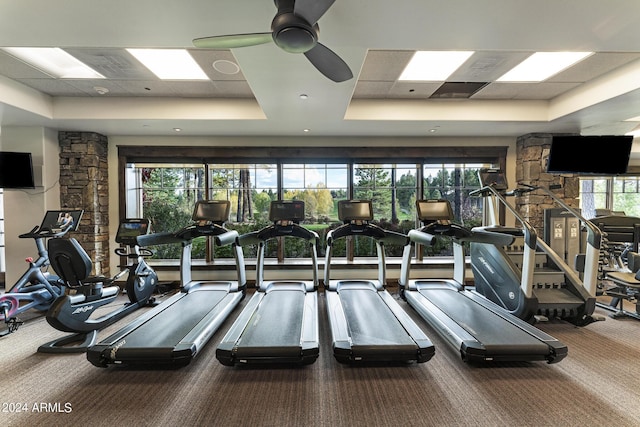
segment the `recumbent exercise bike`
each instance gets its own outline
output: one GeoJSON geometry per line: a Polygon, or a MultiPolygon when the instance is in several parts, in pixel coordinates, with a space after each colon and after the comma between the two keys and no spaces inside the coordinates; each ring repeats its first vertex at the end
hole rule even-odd
{"type": "Polygon", "coordinates": [[[155,304],[154,294],[158,280],[155,271],[145,262],[144,257],[153,255],[152,251],[140,247],[137,237],[149,233],[149,221],[145,219],[125,219],[119,227],[115,242],[125,245],[116,249],[114,253],[134,261],[112,278],[101,276],[90,276],[93,264],[89,256],[76,239],[60,239],[50,240],[48,246],[51,265],[69,290],[74,292],[60,297],[54,301],[46,316],[47,322],[57,330],[74,333],[39,346],[38,351],[48,353],[72,353],[83,352],[96,343],[98,331],[114,323],[140,307],[155,304]],[[129,302],[104,315],[91,317],[97,309],[113,302],[120,293],[120,287],[114,283],[125,274],[128,274],[125,289],[129,302]]]}

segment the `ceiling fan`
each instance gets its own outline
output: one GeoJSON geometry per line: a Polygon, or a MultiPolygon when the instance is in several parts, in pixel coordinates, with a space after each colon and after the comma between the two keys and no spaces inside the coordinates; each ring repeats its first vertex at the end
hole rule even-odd
{"type": "Polygon", "coordinates": [[[335,82],[341,82],[351,79],[353,75],[348,65],[336,54],[318,41],[319,28],[317,22],[336,0],[274,0],[278,10],[271,24],[271,32],[213,36],[194,39],[193,43],[196,48],[226,49],[258,45],[273,42],[282,49],[291,53],[303,53],[310,62],[324,75],[335,82]]]}

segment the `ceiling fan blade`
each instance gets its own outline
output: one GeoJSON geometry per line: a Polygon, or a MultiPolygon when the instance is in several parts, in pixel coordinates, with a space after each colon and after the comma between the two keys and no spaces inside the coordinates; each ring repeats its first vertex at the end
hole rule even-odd
{"type": "Polygon", "coordinates": [[[273,41],[272,34],[270,31],[265,33],[256,33],[231,35],[215,36],[199,38],[193,40],[193,45],[198,48],[226,49],[253,46],[267,43],[273,41]]]}
{"type": "Polygon", "coordinates": [[[294,8],[293,12],[294,14],[303,18],[313,26],[333,4],[336,0],[295,0],[294,8]]]}
{"type": "Polygon", "coordinates": [[[342,82],[351,79],[353,75],[348,65],[336,54],[324,45],[317,43],[314,48],[304,53],[308,60],[324,75],[335,82],[342,82]]]}

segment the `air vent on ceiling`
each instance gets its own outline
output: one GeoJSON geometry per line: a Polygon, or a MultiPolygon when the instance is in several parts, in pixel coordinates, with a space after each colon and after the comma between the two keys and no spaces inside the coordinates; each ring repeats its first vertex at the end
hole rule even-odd
{"type": "Polygon", "coordinates": [[[448,98],[463,99],[470,98],[475,93],[487,85],[489,82],[444,82],[429,98],[448,98]]]}

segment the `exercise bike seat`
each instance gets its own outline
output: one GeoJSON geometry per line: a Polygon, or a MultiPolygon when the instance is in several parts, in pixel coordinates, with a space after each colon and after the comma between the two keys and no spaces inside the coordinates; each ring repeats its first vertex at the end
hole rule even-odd
{"type": "Polygon", "coordinates": [[[78,288],[84,285],[99,283],[108,284],[112,282],[112,279],[102,276],[90,276],[93,266],[93,264],[89,256],[76,239],[71,238],[69,239],[53,239],[48,242],[48,247],[50,262],[52,267],[69,288],[78,288]]]}

